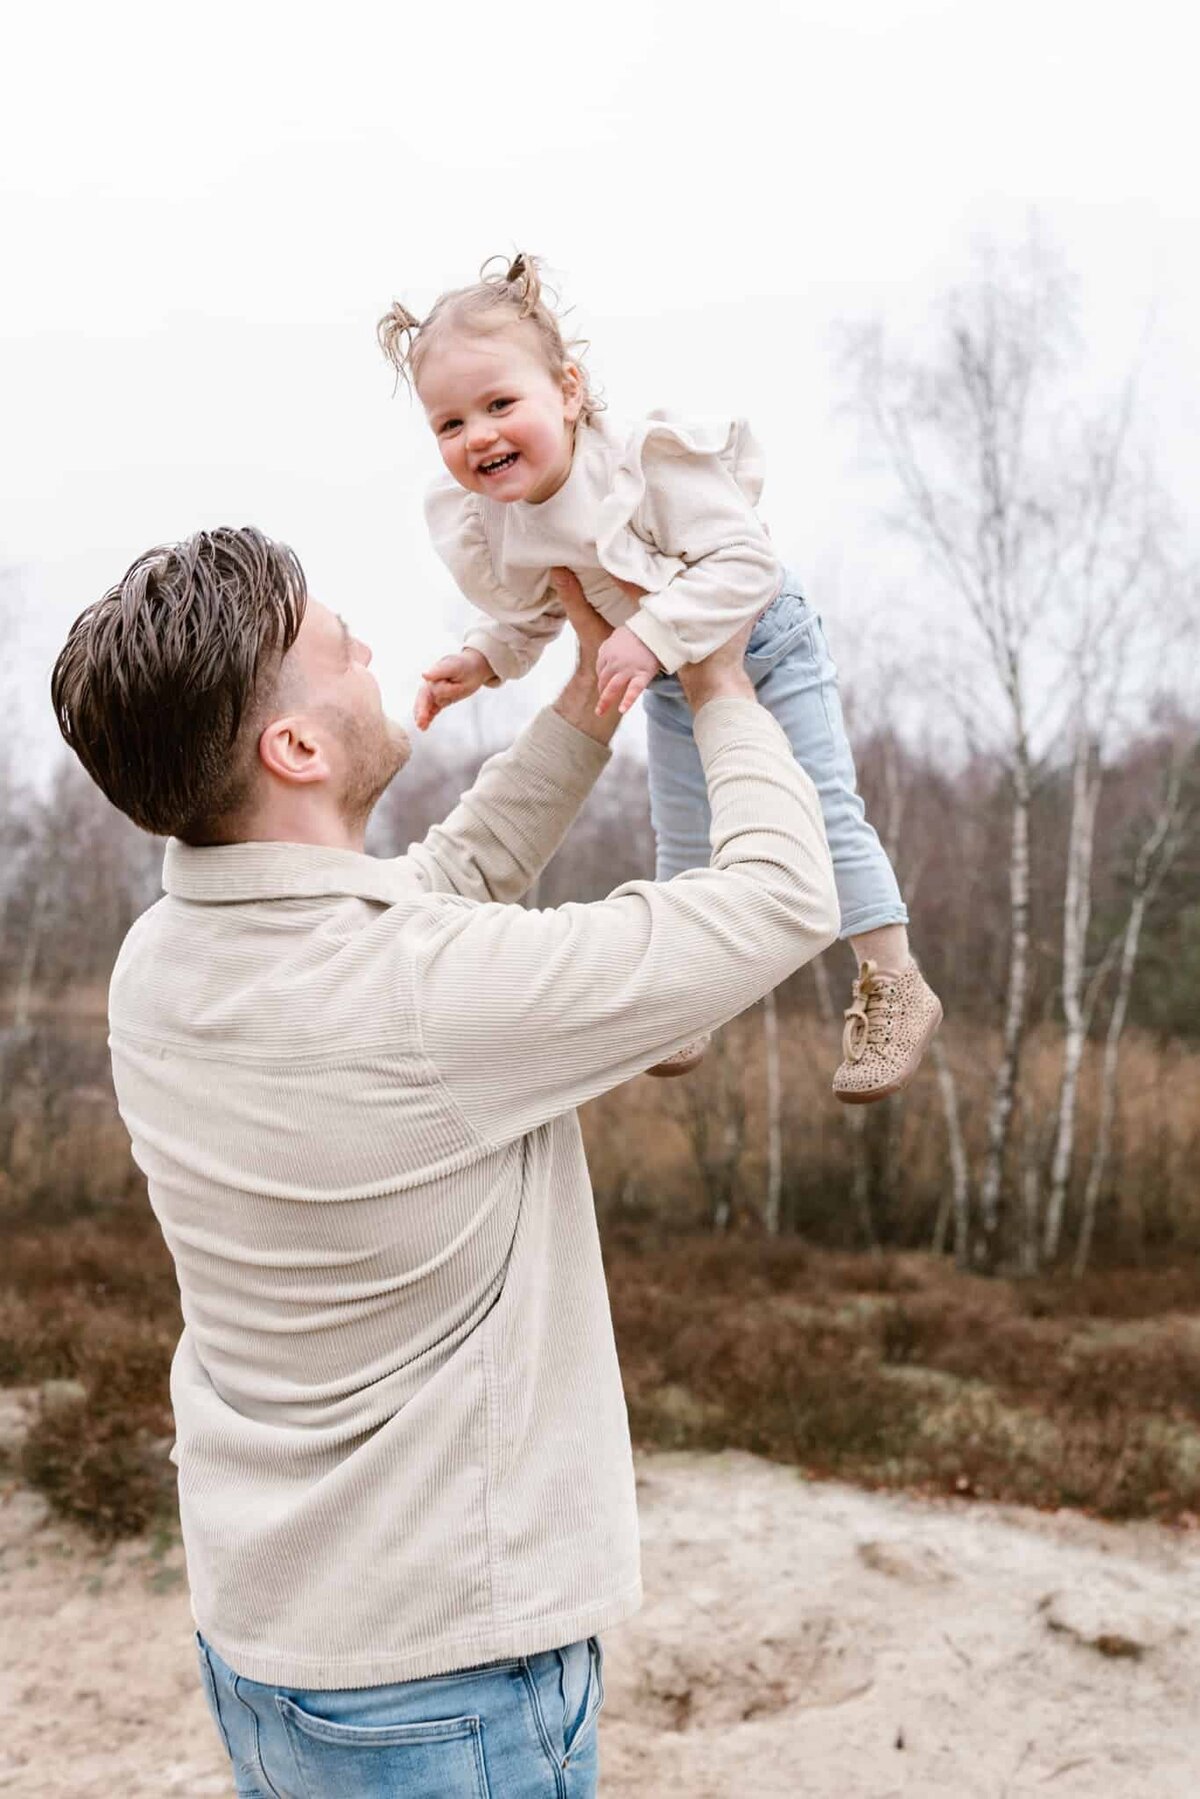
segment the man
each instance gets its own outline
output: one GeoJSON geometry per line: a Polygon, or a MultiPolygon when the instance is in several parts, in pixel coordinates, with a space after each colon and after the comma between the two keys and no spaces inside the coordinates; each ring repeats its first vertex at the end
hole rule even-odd
{"type": "Polygon", "coordinates": [[[839,915],[817,797],[742,671],[740,642],[683,673],[712,802],[714,863],[663,885],[632,881],[601,903],[533,912],[516,903],[559,843],[606,760],[616,715],[596,716],[595,655],[608,630],[564,574],[561,588],[581,653],[562,695],[486,768],[445,824],[394,862],[365,857],[362,838],[372,806],[410,754],[405,731],[384,716],[367,648],[307,590],[293,553],[251,529],[214,531],[148,554],[75,623],[53,674],[53,701],[65,738],[112,801],[143,827],[168,836],[163,898],[131,928],[111,981],[111,1045],[118,1102],[178,1272],[185,1325],[171,1374],[181,1515],[206,1693],[245,1796],[417,1795],[581,1799],[595,1791],[600,1632],[633,1612],[641,1595],[629,1437],[576,1107],[737,1014],[834,939],[839,915]]]}

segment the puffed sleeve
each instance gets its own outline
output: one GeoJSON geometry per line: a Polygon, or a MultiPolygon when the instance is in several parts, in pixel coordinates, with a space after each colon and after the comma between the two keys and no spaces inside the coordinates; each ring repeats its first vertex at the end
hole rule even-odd
{"type": "Polygon", "coordinates": [[[521,678],[530,671],[546,647],[561,631],[565,616],[556,600],[548,597],[536,605],[509,590],[496,575],[479,500],[447,475],[430,487],[425,500],[426,521],[434,547],[465,597],[489,617],[465,633],[464,645],[480,650],[487,658],[499,682],[521,678]]]}
{"type": "Polygon", "coordinates": [[[627,622],[669,673],[710,653],[771,602],[778,591],[783,573],[766,529],[754,509],[763,484],[763,459],[745,421],[693,425],[655,413],[631,436],[614,469],[610,490],[603,503],[597,540],[600,562],[609,572],[628,580],[630,532],[678,570],[643,598],[639,612],[627,622]]]}

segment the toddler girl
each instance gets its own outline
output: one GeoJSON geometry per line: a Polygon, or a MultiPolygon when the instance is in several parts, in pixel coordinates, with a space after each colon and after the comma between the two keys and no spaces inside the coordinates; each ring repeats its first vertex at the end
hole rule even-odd
{"type": "MultiPolygon", "coordinates": [[[[414,386],[448,471],[430,490],[425,510],[434,542],[461,590],[483,615],[456,652],[427,669],[414,710],[419,728],[475,690],[524,676],[564,623],[549,574],[558,565],[575,571],[590,602],[615,628],[600,652],[600,711],[646,697],[651,811],[660,880],[709,862],[709,811],[704,777],[676,670],[703,657],[756,617],[745,660],[748,674],[819,792],[840,897],[842,930],[859,962],[833,1091],[843,1102],[869,1102],[898,1091],[909,1082],[941,1018],[941,1007],[908,952],[907,915],[890,862],[863,811],[830,657],[818,618],[777,558],[755,508],[763,483],[762,455],[744,421],[686,421],[655,413],[632,424],[618,424],[602,411],[541,289],[534,259],[520,255],[502,272],[483,271],[477,284],[443,294],[423,321],[396,303],[379,323],[379,340],[394,369],[414,386]],[[627,596],[621,582],[645,591],[639,603],[627,596]]],[[[691,1044],[650,1072],[685,1073],[704,1052],[691,1044]]]]}

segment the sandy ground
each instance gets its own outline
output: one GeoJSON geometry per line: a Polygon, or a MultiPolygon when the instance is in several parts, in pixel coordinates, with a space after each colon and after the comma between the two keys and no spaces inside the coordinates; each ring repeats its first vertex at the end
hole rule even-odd
{"type": "MultiPolygon", "coordinates": [[[[808,1482],[793,1471],[732,1454],[646,1456],[639,1461],[647,1602],[640,1617],[608,1638],[608,1696],[601,1733],[604,1799],[798,1799],[890,1799],[917,1794],[979,1799],[1052,1794],[1054,1799],[1197,1799],[1200,1775],[1200,1537],[1151,1527],[1119,1528],[966,1502],[939,1504],[808,1482]]],[[[227,1795],[231,1789],[193,1671],[187,1601],[178,1543],[141,1541],[100,1556],[77,1534],[50,1522],[36,1495],[11,1485],[0,1498],[0,1794],[56,1799],[227,1795]]]]}

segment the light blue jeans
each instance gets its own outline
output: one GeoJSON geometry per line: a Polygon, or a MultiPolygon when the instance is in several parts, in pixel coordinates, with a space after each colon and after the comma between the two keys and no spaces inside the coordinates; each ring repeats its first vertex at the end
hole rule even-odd
{"type": "Polygon", "coordinates": [[[597,1717],[603,1702],[602,1653],[597,1640],[436,1677],[383,1686],[326,1691],[277,1688],[238,1677],[200,1635],[196,1637],[201,1674],[209,1706],[234,1769],[239,1799],[554,1799],[594,1799],[597,1789],[597,1717]]]}
{"type": "MultiPolygon", "coordinates": [[[[788,574],[780,593],[754,626],[744,664],[761,701],[783,728],[797,760],[813,780],[819,796],[837,884],[843,938],[909,919],[889,859],[875,831],[866,819],[837,689],[837,673],[817,615],[802,596],[794,577],[788,574]]],[[[645,691],[651,814],[657,848],[656,876],[660,881],[710,862],[710,814],[703,770],[692,732],[691,713],[676,677],[658,676],[645,691]]]]}

